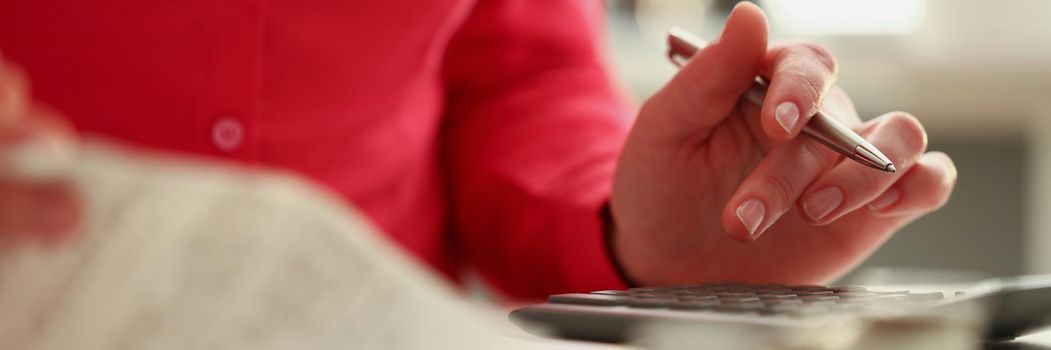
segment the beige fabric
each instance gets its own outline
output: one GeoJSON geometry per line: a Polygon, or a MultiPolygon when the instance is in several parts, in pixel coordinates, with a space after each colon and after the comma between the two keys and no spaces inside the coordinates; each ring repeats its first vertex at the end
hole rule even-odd
{"type": "Polygon", "coordinates": [[[496,345],[506,348],[511,340],[494,334],[484,323],[496,314],[483,314],[461,300],[449,286],[411,264],[405,256],[372,233],[369,225],[338,200],[289,176],[199,162],[146,156],[91,141],[79,150],[70,174],[81,189],[89,211],[80,233],[72,240],[50,250],[36,245],[5,243],[0,248],[0,349],[430,349],[436,346],[463,349],[496,345]]]}

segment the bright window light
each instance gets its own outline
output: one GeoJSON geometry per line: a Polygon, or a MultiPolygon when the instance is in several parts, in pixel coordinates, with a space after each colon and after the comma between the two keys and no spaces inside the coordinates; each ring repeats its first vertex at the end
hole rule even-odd
{"type": "Polygon", "coordinates": [[[897,35],[909,33],[917,29],[925,16],[926,0],[767,0],[762,2],[768,10],[772,21],[781,30],[795,34],[817,36],[860,35],[897,35]]]}

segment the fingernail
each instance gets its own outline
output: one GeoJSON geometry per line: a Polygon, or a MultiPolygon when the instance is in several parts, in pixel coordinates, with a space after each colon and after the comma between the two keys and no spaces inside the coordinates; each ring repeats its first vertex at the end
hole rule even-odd
{"type": "Polygon", "coordinates": [[[954,164],[948,156],[944,154],[939,154],[938,159],[939,159],[945,174],[944,178],[947,183],[954,181],[958,177],[957,170],[954,164]]]}
{"type": "Polygon", "coordinates": [[[791,133],[795,125],[799,118],[799,109],[793,102],[783,102],[776,107],[775,112],[775,118],[780,125],[787,133],[791,133]]]}
{"type": "Polygon", "coordinates": [[[739,220],[747,230],[750,237],[755,237],[758,229],[763,220],[765,213],[765,209],[762,203],[756,199],[751,199],[740,204],[736,210],[736,214],[739,220]]]}
{"type": "Polygon", "coordinates": [[[827,216],[839,206],[843,200],[843,195],[840,189],[834,186],[822,189],[812,194],[804,201],[803,205],[805,213],[813,220],[819,220],[827,216]]]}
{"type": "Polygon", "coordinates": [[[899,199],[900,195],[900,191],[895,188],[891,188],[871,202],[870,202],[868,206],[871,210],[875,211],[879,211],[888,207],[894,204],[899,199]]]}

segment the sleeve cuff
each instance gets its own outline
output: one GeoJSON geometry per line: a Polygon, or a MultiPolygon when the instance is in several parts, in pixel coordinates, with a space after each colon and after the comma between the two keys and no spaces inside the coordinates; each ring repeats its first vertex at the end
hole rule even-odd
{"type": "Polygon", "coordinates": [[[607,236],[602,214],[607,201],[604,199],[596,203],[569,210],[563,212],[562,219],[563,223],[557,227],[566,230],[558,235],[559,239],[560,254],[563,284],[568,292],[588,292],[597,290],[616,289],[625,289],[629,287],[629,282],[624,279],[607,247],[607,236]]]}

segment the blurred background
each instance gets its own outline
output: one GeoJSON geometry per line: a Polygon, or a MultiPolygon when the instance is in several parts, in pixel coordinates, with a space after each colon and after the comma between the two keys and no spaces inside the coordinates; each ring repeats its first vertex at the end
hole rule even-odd
{"type": "MultiPolygon", "coordinates": [[[[910,283],[909,278],[929,280],[932,275],[951,283],[980,277],[1029,273],[1051,273],[1051,1],[1045,0],[760,0],[756,3],[766,10],[771,23],[771,42],[804,38],[821,43],[836,55],[840,64],[840,84],[851,96],[865,120],[893,110],[905,110],[917,116],[925,125],[930,136],[930,150],[944,151],[953,157],[959,170],[958,186],[945,209],[919,220],[895,236],[845,282],[910,283]]],[[[728,12],[738,0],[607,0],[607,41],[616,74],[635,101],[644,101],[676,71],[666,58],[665,36],[668,26],[681,26],[706,39],[716,37],[728,12]]]]}

